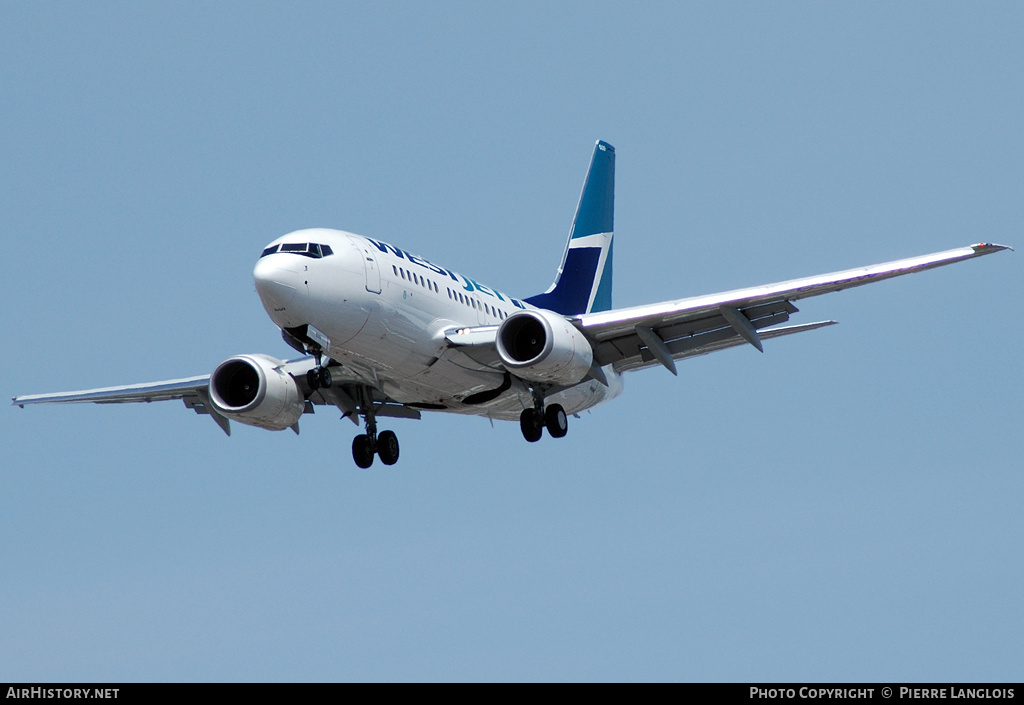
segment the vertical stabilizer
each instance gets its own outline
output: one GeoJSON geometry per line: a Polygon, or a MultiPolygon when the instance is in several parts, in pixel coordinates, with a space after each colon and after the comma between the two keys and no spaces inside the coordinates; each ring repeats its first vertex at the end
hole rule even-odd
{"type": "Polygon", "coordinates": [[[607,142],[597,141],[570,232],[565,252],[553,284],[545,293],[525,299],[529,304],[565,315],[577,315],[590,312],[610,310],[612,306],[612,246],[614,227],[614,189],[615,149],[607,142]]]}

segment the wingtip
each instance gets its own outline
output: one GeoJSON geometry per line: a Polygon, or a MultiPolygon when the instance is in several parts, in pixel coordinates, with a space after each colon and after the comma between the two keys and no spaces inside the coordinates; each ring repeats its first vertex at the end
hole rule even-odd
{"type": "Polygon", "coordinates": [[[971,246],[976,254],[987,254],[999,251],[1006,250],[1014,251],[1014,247],[992,243],[979,243],[971,246]]]}

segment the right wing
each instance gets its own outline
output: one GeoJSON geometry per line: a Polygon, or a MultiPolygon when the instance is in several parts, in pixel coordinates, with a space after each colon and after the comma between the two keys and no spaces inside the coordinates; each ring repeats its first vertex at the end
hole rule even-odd
{"type": "Polygon", "coordinates": [[[22,408],[26,405],[93,402],[98,403],[120,403],[160,401],[195,397],[205,392],[209,383],[209,375],[150,383],[120,386],[70,392],[16,396],[11,403],[22,408]]]}
{"type": "Polygon", "coordinates": [[[12,404],[23,408],[27,405],[44,404],[91,403],[105,404],[164,401],[176,399],[181,399],[187,408],[191,408],[198,414],[209,414],[213,418],[226,434],[230,436],[230,427],[229,420],[217,412],[215,407],[210,403],[208,390],[210,374],[181,379],[68,392],[17,396],[12,399],[12,404]]]}
{"type": "MultiPolygon", "coordinates": [[[[23,408],[27,405],[46,404],[90,403],[104,404],[149,402],[181,399],[186,407],[200,414],[209,415],[226,434],[230,436],[230,421],[220,413],[209,397],[210,374],[188,378],[77,391],[17,396],[12,398],[12,404],[23,408]]],[[[416,409],[395,403],[366,381],[343,372],[343,368],[334,366],[330,368],[335,381],[331,388],[310,390],[305,375],[315,364],[312,357],[282,362],[282,369],[293,377],[306,398],[306,413],[313,413],[313,405],[333,405],[342,411],[343,415],[358,424],[360,405],[372,404],[377,415],[383,416],[418,419],[421,413],[416,409]]]]}

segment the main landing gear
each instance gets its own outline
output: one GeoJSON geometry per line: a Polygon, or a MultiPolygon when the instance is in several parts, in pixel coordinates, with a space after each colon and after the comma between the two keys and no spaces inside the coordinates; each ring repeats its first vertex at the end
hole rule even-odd
{"type": "Polygon", "coordinates": [[[370,467],[374,460],[374,455],[378,455],[383,463],[388,466],[393,465],[397,462],[399,455],[399,444],[396,434],[387,429],[376,436],[372,434],[360,434],[353,439],[352,450],[354,460],[357,466],[364,469],[370,467]]]}
{"type": "MultiPolygon", "coordinates": [[[[400,451],[397,436],[393,431],[387,430],[378,433],[376,424],[372,392],[366,388],[358,388],[352,395],[356,403],[356,412],[364,418],[366,433],[358,435],[353,439],[352,453],[355,464],[361,468],[370,468],[374,461],[374,457],[378,456],[383,464],[389,466],[394,465],[398,460],[400,451]]],[[[322,361],[324,352],[317,348],[310,351],[313,355],[316,365],[306,373],[306,382],[311,391],[330,388],[333,382],[330,370],[322,361]]]]}
{"type": "Polygon", "coordinates": [[[563,438],[567,433],[568,427],[567,416],[562,406],[558,404],[552,404],[545,407],[543,394],[538,389],[532,389],[534,408],[525,408],[520,417],[521,430],[525,439],[529,442],[538,442],[542,436],[544,428],[547,428],[549,435],[554,438],[563,438]]]}
{"type": "Polygon", "coordinates": [[[353,459],[357,466],[364,469],[370,467],[373,463],[375,455],[379,456],[382,463],[388,466],[394,465],[398,461],[399,455],[399,443],[396,435],[393,431],[387,430],[377,433],[376,422],[372,404],[361,404],[364,410],[366,433],[358,435],[353,439],[352,448],[353,459]]]}

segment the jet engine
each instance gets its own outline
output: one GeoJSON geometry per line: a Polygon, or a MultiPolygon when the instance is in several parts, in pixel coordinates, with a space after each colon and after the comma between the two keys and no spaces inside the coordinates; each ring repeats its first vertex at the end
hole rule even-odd
{"type": "Polygon", "coordinates": [[[283,362],[267,355],[253,354],[235,356],[221,363],[211,375],[209,385],[210,401],[221,415],[244,424],[255,426],[270,430],[281,430],[294,426],[304,411],[305,399],[294,378],[282,370],[283,362]]]}
{"type": "Polygon", "coordinates": [[[532,381],[563,385],[575,384],[585,378],[593,363],[593,350],[586,337],[567,320],[556,313],[544,310],[530,310],[513,313],[499,327],[496,339],[497,351],[504,365],[517,376],[532,381]]]}

